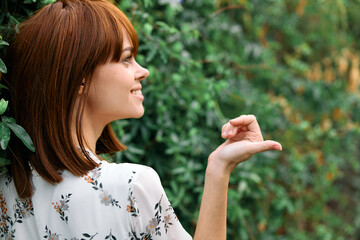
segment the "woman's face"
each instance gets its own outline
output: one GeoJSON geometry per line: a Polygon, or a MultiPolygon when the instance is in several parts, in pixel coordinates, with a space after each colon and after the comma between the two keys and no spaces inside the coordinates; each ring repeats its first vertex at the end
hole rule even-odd
{"type": "Polygon", "coordinates": [[[101,124],[107,124],[112,121],[119,119],[130,118],[140,118],[144,113],[144,109],[142,104],[144,97],[141,92],[141,81],[149,76],[149,71],[138,64],[133,55],[133,47],[128,36],[124,31],[123,51],[119,62],[111,62],[109,61],[95,70],[91,84],[89,88],[89,93],[85,109],[85,113],[92,119],[101,124]]]}

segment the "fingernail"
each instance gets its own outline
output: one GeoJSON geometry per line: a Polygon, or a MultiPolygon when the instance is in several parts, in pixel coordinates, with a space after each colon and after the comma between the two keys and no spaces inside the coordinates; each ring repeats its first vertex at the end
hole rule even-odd
{"type": "Polygon", "coordinates": [[[221,134],[225,137],[227,136],[227,132],[225,131],[221,134]]]}
{"type": "Polygon", "coordinates": [[[234,132],[231,130],[229,130],[229,134],[232,134],[234,132]]]}

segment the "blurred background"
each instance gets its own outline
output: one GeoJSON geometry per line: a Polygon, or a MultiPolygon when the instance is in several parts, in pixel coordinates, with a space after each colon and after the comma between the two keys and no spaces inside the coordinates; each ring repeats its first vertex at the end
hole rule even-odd
{"type": "MultiPolygon", "coordinates": [[[[201,198],[208,155],[222,142],[220,135],[221,126],[230,119],[242,114],[255,114],[263,132],[264,138],[279,141],[283,146],[283,152],[269,152],[256,155],[250,160],[238,166],[231,176],[228,198],[228,239],[236,240],[273,239],[323,239],[327,240],[360,239],[360,165],[359,160],[360,132],[359,56],[360,48],[360,0],[139,0],[127,1],[123,0],[116,3],[129,17],[138,33],[140,44],[137,60],[150,70],[150,77],[142,83],[146,112],[141,119],[117,121],[113,123],[114,130],[129,150],[115,155],[111,161],[140,163],[152,166],[159,174],[168,196],[182,224],[190,233],[194,232],[201,198]]],[[[16,30],[17,24],[33,14],[35,10],[52,1],[48,0],[1,0],[0,33],[5,41],[8,33],[16,30]]],[[[1,54],[7,48],[3,44],[1,54]]]]}

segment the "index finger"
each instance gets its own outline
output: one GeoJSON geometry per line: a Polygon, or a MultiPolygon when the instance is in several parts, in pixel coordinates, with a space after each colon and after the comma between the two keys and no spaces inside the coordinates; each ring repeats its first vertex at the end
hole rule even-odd
{"type": "Polygon", "coordinates": [[[234,119],[232,119],[229,121],[231,125],[235,127],[242,126],[247,126],[250,131],[259,131],[260,133],[260,128],[255,116],[253,115],[241,115],[241,116],[234,119]]]}

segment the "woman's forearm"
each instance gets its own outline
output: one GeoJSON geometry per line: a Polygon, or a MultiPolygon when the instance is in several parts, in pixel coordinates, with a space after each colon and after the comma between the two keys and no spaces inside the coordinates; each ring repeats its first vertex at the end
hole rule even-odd
{"type": "Polygon", "coordinates": [[[230,174],[239,163],[246,161],[253,155],[257,153],[272,150],[282,150],[282,146],[277,142],[269,140],[265,141],[262,136],[261,131],[255,116],[251,115],[243,115],[239,117],[231,120],[227,123],[223,125],[221,135],[226,141],[210,154],[206,171],[204,190],[200,210],[198,222],[194,238],[196,240],[226,240],[226,221],[227,197],[229,178],[230,174]]]}
{"type": "Polygon", "coordinates": [[[217,168],[209,166],[206,171],[204,188],[198,221],[194,238],[194,240],[226,240],[226,220],[227,198],[229,175],[223,171],[221,171],[217,168]]]}

